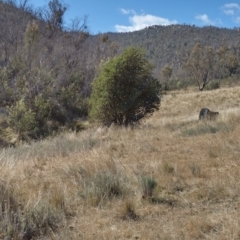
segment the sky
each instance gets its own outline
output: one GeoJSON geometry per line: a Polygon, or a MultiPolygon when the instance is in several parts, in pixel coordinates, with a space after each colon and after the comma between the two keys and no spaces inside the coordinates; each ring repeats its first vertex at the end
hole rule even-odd
{"type": "MultiPolygon", "coordinates": [[[[88,16],[87,23],[91,34],[94,34],[110,32],[128,32],[140,30],[152,25],[158,25],[185,24],[199,26],[199,27],[212,25],[217,27],[228,28],[240,27],[240,1],[216,0],[58,0],[67,6],[67,11],[65,12],[64,19],[65,25],[69,25],[73,19],[81,19],[85,16],[88,16]]],[[[36,7],[46,6],[50,0],[29,0],[29,3],[36,7]]]]}

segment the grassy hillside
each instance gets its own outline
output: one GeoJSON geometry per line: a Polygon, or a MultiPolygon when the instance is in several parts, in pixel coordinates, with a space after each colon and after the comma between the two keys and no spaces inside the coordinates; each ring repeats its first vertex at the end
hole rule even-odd
{"type": "Polygon", "coordinates": [[[228,87],[216,90],[204,92],[184,91],[170,92],[163,97],[161,109],[140,126],[134,129],[122,129],[113,127],[109,129],[91,128],[79,133],[66,133],[60,136],[17,148],[6,149],[0,152],[1,203],[0,239],[10,235],[14,239],[37,239],[41,236],[45,239],[216,239],[238,239],[240,235],[239,215],[240,155],[240,87],[228,87]],[[203,106],[220,113],[219,120],[210,122],[198,122],[198,113],[203,106]],[[152,186],[153,194],[149,193],[152,186]]]}
{"type": "MultiPolygon", "coordinates": [[[[92,91],[92,83],[99,73],[104,62],[122,53],[125,48],[130,46],[141,47],[146,50],[146,58],[154,65],[153,74],[162,84],[164,90],[173,90],[186,88],[190,86],[198,86],[201,90],[208,80],[214,80],[205,88],[213,89],[219,88],[225,80],[231,82],[238,80],[240,75],[240,47],[239,36],[240,32],[236,29],[230,29],[218,28],[210,26],[201,28],[187,25],[152,26],[139,31],[124,33],[107,33],[92,35],[88,32],[87,20],[85,16],[70,27],[64,26],[58,12],[54,12],[50,5],[36,9],[25,1],[19,1],[1,0],[0,5],[0,132],[0,147],[18,144],[22,141],[42,139],[59,132],[63,129],[81,130],[83,121],[88,120],[89,107],[88,100],[92,91]],[[168,74],[163,74],[165,68],[165,73],[168,68],[168,74]]],[[[52,1],[56,8],[61,8],[61,15],[67,9],[58,1],[52,1]]]]}

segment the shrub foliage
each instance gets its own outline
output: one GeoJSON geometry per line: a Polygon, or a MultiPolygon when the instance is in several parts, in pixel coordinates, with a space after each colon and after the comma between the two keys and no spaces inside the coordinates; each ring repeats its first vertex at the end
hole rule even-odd
{"type": "Polygon", "coordinates": [[[94,81],[92,87],[92,92],[89,100],[90,110],[90,116],[92,119],[100,121],[104,125],[109,125],[113,123],[117,125],[125,125],[125,126],[137,123],[144,117],[151,115],[154,111],[159,109],[160,103],[160,91],[161,87],[159,81],[152,76],[153,67],[146,59],[142,50],[137,48],[129,47],[123,53],[123,54],[112,59],[105,63],[102,67],[99,75],[94,81]]]}

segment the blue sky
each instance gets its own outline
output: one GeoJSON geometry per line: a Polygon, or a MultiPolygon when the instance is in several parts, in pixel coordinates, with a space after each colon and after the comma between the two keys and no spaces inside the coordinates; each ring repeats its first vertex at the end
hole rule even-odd
{"type": "MultiPolygon", "coordinates": [[[[88,25],[91,33],[94,34],[108,32],[126,32],[139,30],[152,25],[186,24],[199,26],[214,25],[212,26],[231,28],[236,27],[240,27],[240,2],[236,1],[220,0],[64,0],[59,1],[67,5],[68,9],[65,14],[65,24],[69,24],[73,18],[83,18],[86,14],[88,17],[88,25]]],[[[50,0],[29,0],[29,3],[36,7],[47,5],[50,0]]]]}

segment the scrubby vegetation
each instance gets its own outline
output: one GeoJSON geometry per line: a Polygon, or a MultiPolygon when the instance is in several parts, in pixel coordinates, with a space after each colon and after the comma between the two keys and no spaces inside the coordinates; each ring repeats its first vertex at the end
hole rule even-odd
{"type": "MultiPolygon", "coordinates": [[[[38,139],[52,134],[56,131],[63,127],[67,127],[77,118],[86,118],[87,114],[87,103],[86,99],[89,95],[90,91],[89,82],[88,78],[92,70],[83,65],[81,57],[78,53],[82,45],[89,35],[85,21],[83,21],[81,26],[77,29],[64,30],[63,25],[63,15],[66,9],[58,0],[49,1],[48,7],[36,10],[27,5],[27,0],[24,6],[20,5],[13,1],[1,1],[0,4],[2,23],[0,41],[1,42],[0,61],[0,82],[1,86],[0,95],[0,107],[8,112],[8,116],[5,122],[14,134],[17,135],[19,140],[38,139]],[[11,27],[11,31],[7,30],[11,27]]],[[[6,132],[6,128],[2,131],[6,132]]]]}

